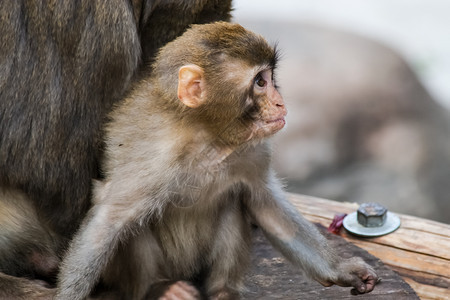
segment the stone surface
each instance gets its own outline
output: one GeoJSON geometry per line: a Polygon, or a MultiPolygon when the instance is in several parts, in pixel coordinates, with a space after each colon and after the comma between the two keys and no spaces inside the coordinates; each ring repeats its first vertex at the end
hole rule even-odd
{"type": "MultiPolygon", "coordinates": [[[[351,288],[347,288],[335,286],[329,287],[324,287],[318,283],[309,279],[305,276],[289,262],[273,249],[259,230],[257,230],[255,237],[254,247],[252,255],[252,267],[250,272],[246,278],[246,286],[248,291],[243,295],[243,299],[281,299],[286,300],[303,299],[309,299],[313,300],[322,299],[356,299],[350,292],[351,288]]],[[[330,246],[338,249],[343,257],[361,256],[368,263],[374,267],[377,273],[382,279],[372,292],[364,295],[358,295],[357,299],[375,299],[410,300],[419,298],[408,284],[402,280],[400,276],[382,263],[379,259],[371,255],[364,250],[346,241],[339,236],[327,233],[322,226],[321,228],[329,240],[330,246]]]]}

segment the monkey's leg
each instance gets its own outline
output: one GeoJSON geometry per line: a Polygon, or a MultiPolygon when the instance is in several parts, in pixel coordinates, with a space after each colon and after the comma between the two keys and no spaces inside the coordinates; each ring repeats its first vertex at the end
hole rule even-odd
{"type": "Polygon", "coordinates": [[[285,256],[292,262],[299,266],[314,279],[326,286],[334,284],[342,286],[352,286],[360,293],[370,292],[374,287],[377,281],[377,276],[373,269],[360,258],[343,259],[338,256],[334,249],[330,248],[324,236],[319,232],[315,226],[303,218],[286,198],[279,182],[273,175],[266,180],[270,183],[266,186],[253,189],[253,199],[248,202],[248,210],[255,221],[262,229],[269,241],[285,256]]]}
{"type": "Polygon", "coordinates": [[[34,206],[25,194],[18,190],[0,187],[0,269],[3,273],[15,276],[43,280],[53,285],[60,261],[58,254],[61,245],[58,242],[59,237],[41,222],[34,206]]]}
{"type": "MultiPolygon", "coordinates": [[[[211,255],[211,261],[210,274],[206,281],[206,289],[209,299],[238,299],[243,286],[243,275],[249,263],[251,238],[251,228],[249,222],[243,213],[241,207],[233,207],[231,204],[222,215],[220,219],[219,227],[216,233],[211,255]]],[[[230,202],[230,198],[225,200],[230,202]]]]}
{"type": "Polygon", "coordinates": [[[161,265],[165,265],[162,251],[158,242],[150,228],[144,228],[125,242],[120,244],[117,251],[105,270],[102,275],[102,283],[109,289],[116,289],[123,299],[145,299],[150,300],[155,299],[159,299],[174,281],[170,281],[162,280],[168,278],[161,265]]]}

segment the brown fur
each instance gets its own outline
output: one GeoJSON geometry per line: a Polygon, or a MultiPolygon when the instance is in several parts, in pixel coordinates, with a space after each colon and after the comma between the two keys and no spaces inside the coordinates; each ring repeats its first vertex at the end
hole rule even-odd
{"type": "MultiPolygon", "coordinates": [[[[0,227],[0,253],[7,253],[8,260],[0,259],[0,271],[12,275],[36,278],[36,262],[23,260],[21,255],[13,255],[37,248],[50,249],[58,258],[90,207],[91,179],[99,177],[98,164],[101,154],[102,135],[101,130],[105,116],[139,75],[142,66],[152,61],[159,48],[179,35],[192,23],[200,23],[230,19],[231,1],[213,0],[171,0],[167,1],[139,0],[129,0],[31,1],[19,0],[15,1],[1,1],[0,10],[0,189],[19,192],[21,198],[25,197],[14,210],[17,218],[37,214],[36,224],[28,224],[13,235],[0,227]],[[25,228],[41,234],[32,238],[27,234],[23,234],[25,228]],[[56,243],[45,244],[49,235],[56,237],[56,243]],[[24,201],[28,202],[25,212],[20,213],[20,206],[24,201]]],[[[3,219],[0,224],[9,223],[9,219],[3,219]]],[[[0,202],[9,201],[0,195],[0,202]]],[[[37,264],[46,265],[45,260],[37,264]]],[[[5,203],[11,207],[14,202],[5,203]]]]}
{"type": "Polygon", "coordinates": [[[40,221],[33,206],[24,194],[19,191],[13,190],[0,190],[0,222],[0,226],[2,234],[0,253],[0,264],[4,272],[15,276],[19,276],[25,272],[29,272],[31,277],[48,281],[54,283],[60,259],[56,251],[59,239],[56,235],[52,234],[40,221]]]}
{"type": "Polygon", "coordinates": [[[377,274],[361,260],[341,261],[313,226],[304,220],[287,201],[281,187],[270,166],[270,147],[266,138],[283,127],[286,111],[273,79],[277,52],[261,38],[238,25],[221,22],[207,25],[197,25],[162,49],[154,62],[152,77],[141,81],[111,115],[111,122],[106,126],[105,180],[97,184],[94,192],[95,204],[73,242],[64,260],[58,283],[58,299],[84,299],[101,277],[105,284],[119,289],[119,293],[138,300],[146,294],[149,283],[185,281],[194,282],[209,299],[237,299],[242,288],[242,276],[249,262],[250,223],[254,222],[260,226],[274,245],[292,261],[303,268],[314,278],[325,284],[354,285],[361,292],[369,292],[375,284],[377,274]],[[230,74],[239,73],[243,75],[230,78],[230,74]],[[185,69],[189,76],[182,76],[185,69]]]}

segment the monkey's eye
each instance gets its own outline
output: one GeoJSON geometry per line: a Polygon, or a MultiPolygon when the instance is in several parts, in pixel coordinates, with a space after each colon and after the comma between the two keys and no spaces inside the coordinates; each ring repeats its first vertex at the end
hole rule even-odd
{"type": "Polygon", "coordinates": [[[255,81],[256,85],[260,87],[264,87],[266,84],[267,83],[266,80],[264,80],[261,74],[258,74],[255,79],[255,81]]]}

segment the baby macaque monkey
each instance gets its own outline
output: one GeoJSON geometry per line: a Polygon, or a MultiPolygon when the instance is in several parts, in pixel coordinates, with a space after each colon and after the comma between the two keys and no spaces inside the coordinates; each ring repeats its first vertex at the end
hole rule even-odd
{"type": "Polygon", "coordinates": [[[353,286],[360,294],[373,290],[377,280],[374,270],[359,258],[341,259],[314,226],[305,220],[288,201],[271,167],[271,150],[267,138],[284,127],[286,108],[274,81],[274,71],[277,60],[276,51],[261,37],[236,24],[220,22],[206,25],[194,25],[181,36],[161,49],[153,66],[150,78],[142,80],[113,112],[106,128],[106,152],[103,164],[105,180],[94,185],[94,205],[73,241],[63,262],[58,283],[57,299],[85,299],[100,279],[104,285],[114,287],[127,299],[153,298],[148,286],[168,282],[165,299],[196,299],[202,295],[210,299],[237,299],[242,288],[242,277],[249,263],[251,223],[257,224],[276,248],[314,279],[325,285],[353,286]]]}

